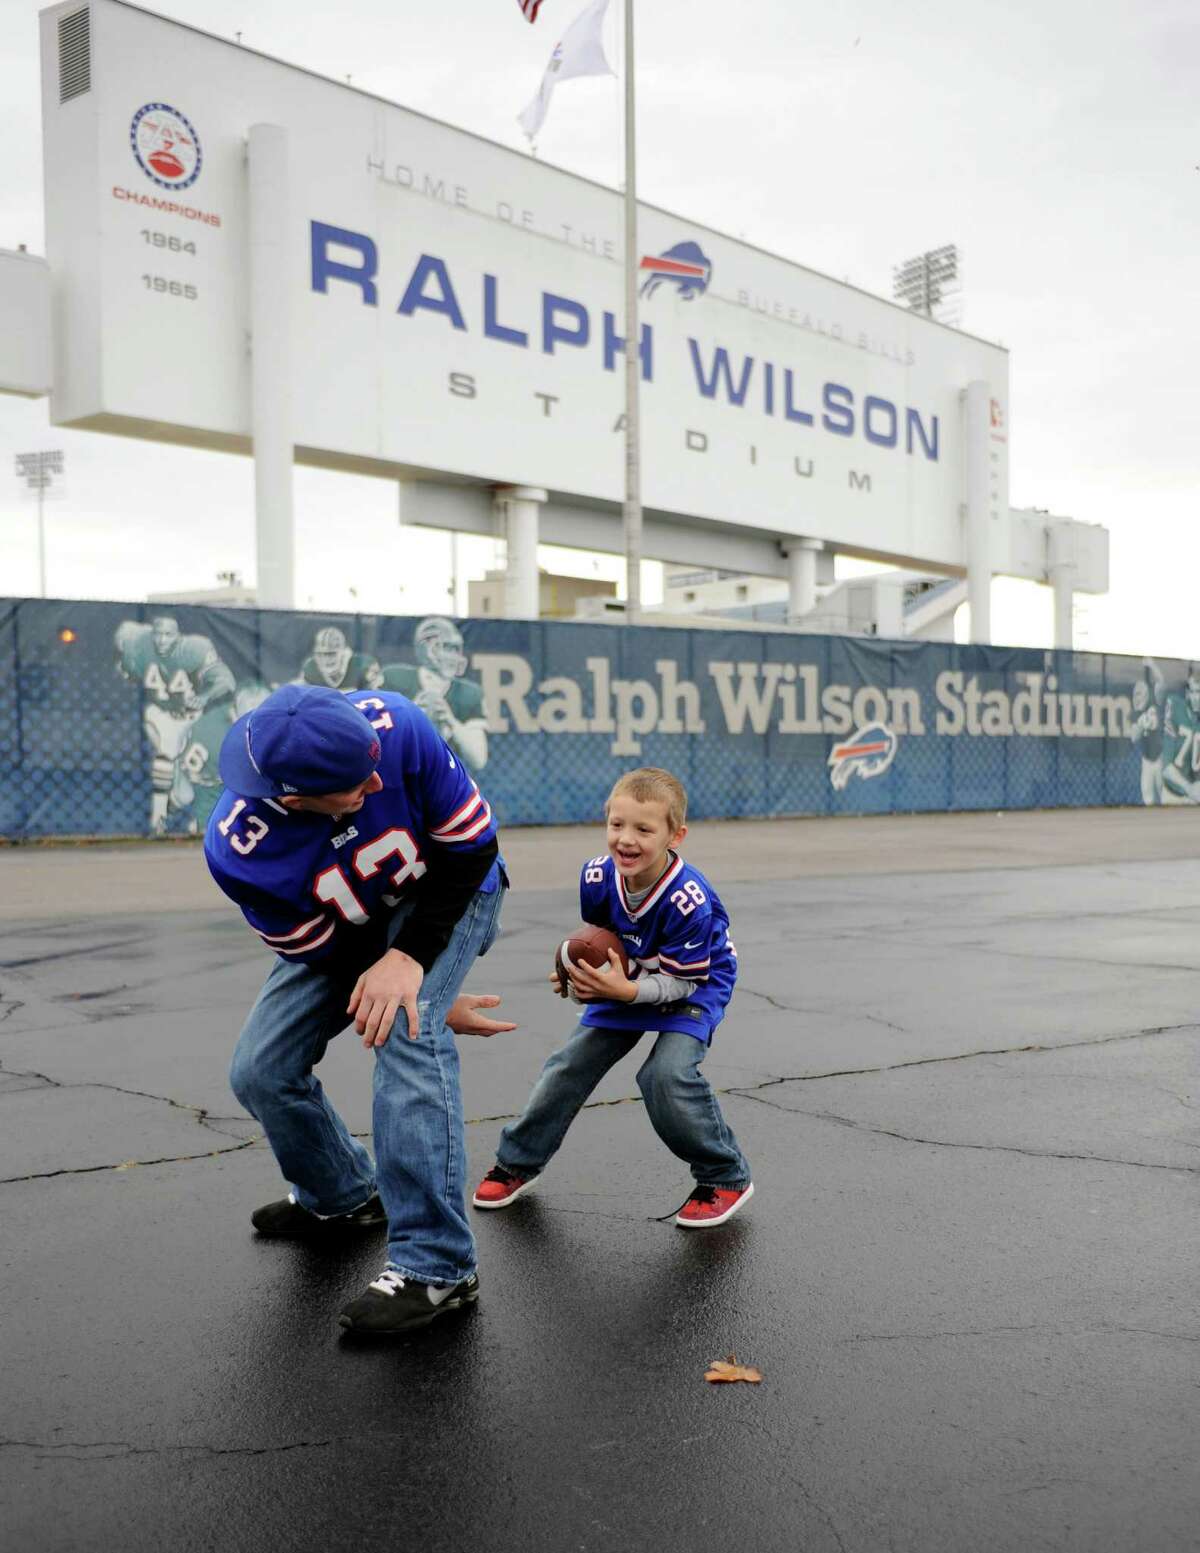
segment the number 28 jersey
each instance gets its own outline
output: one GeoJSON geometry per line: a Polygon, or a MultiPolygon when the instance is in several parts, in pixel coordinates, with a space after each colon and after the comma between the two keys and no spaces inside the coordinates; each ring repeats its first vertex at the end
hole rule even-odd
{"type": "Polygon", "coordinates": [[[647,896],[636,908],[629,904],[625,884],[610,856],[597,857],[585,864],[581,873],[581,916],[588,923],[608,929],[620,937],[631,964],[631,976],[658,971],[693,983],[693,991],[677,1002],[653,1005],[604,1000],[586,1005],[581,1021],[586,1025],[633,1030],[681,1031],[707,1043],[723,1016],[732,994],[737,972],[737,956],[729,931],[729,915],[705,876],[674,853],[669,853],[666,868],[647,896]]]}
{"type": "MultiPolygon", "coordinates": [[[[377,770],[384,787],[367,797],[358,811],[338,818],[290,809],[270,799],[247,799],[225,790],[205,829],[205,855],[211,874],[269,948],[285,960],[316,965],[346,951],[354,955],[360,930],[387,917],[400,898],[447,854],[482,848],[497,837],[489,805],[427,718],[405,698],[385,691],[367,695],[355,690],[346,696],[379,731],[381,754],[377,770]]],[[[500,869],[495,864],[480,887],[487,894],[500,886],[500,869]]]]}

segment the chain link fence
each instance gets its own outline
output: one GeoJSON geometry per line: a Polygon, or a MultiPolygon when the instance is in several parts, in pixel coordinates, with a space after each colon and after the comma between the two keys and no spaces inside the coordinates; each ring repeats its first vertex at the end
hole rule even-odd
{"type": "Polygon", "coordinates": [[[400,690],[421,705],[476,777],[505,825],[595,821],[615,776],[636,765],[665,765],[686,782],[694,818],[1196,802],[1200,797],[1200,673],[1182,661],[839,637],[433,617],[384,617],[116,603],[0,600],[0,835],[10,838],[183,834],[201,832],[220,790],[215,758],[232,720],[283,682],[298,680],[344,688],[400,690]]]}

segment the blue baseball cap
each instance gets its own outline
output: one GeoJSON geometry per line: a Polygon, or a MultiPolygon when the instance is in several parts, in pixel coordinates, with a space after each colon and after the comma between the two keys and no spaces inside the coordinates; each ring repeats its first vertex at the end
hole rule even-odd
{"type": "Polygon", "coordinates": [[[367,717],[339,692],[325,686],[283,685],[232,725],[223,739],[219,757],[219,772],[223,783],[237,795],[266,798],[289,794],[316,796],[349,791],[368,779],[377,766],[381,754],[379,740],[367,717]]]}

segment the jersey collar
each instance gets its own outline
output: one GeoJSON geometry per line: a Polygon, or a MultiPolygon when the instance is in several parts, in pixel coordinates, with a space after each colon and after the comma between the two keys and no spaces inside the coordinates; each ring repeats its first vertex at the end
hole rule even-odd
{"type": "Polygon", "coordinates": [[[684,866],[683,859],[669,850],[667,866],[651,888],[650,892],[636,909],[631,907],[628,900],[625,881],[614,863],[613,867],[617,880],[619,895],[622,907],[631,920],[638,920],[654,906],[684,866]]]}

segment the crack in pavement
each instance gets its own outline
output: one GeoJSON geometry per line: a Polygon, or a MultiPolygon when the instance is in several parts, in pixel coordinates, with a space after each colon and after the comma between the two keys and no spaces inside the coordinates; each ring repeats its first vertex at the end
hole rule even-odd
{"type": "Polygon", "coordinates": [[[123,949],[142,942],[143,935],[137,933],[131,937],[93,944],[73,945],[51,953],[10,960],[0,960],[0,970],[13,970],[28,966],[99,954],[112,949],[123,949]]]}
{"type": "Polygon", "coordinates": [[[104,1172],[123,1172],[130,1169],[167,1163],[178,1163],[209,1159],[260,1145],[265,1141],[260,1137],[255,1137],[230,1146],[182,1156],[165,1156],[147,1159],[132,1159],[113,1164],[109,1163],[80,1167],[65,1167],[60,1169],[0,1179],[0,1185],[17,1184],[66,1176],[72,1176],[104,1172]]]}
{"type": "Polygon", "coordinates": [[[779,1105],[757,1094],[741,1091],[742,1098],[794,1115],[803,1115],[855,1130],[931,1147],[1017,1154],[1032,1158],[1055,1159],[1102,1163],[1154,1170],[1200,1174],[1196,1167],[1164,1164],[1115,1157],[1028,1148],[1012,1145],[973,1143],[923,1137],[869,1124],[831,1112],[817,1112],[779,1105]]]}
{"type": "MultiPolygon", "coordinates": [[[[146,1098],[190,1114],[199,1126],[217,1135],[236,1140],[232,1146],[189,1155],[130,1160],[83,1167],[70,1167],[0,1179],[0,1185],[52,1178],[64,1175],[78,1175],[108,1171],[124,1171],[136,1167],[209,1158],[245,1149],[263,1141],[261,1134],[245,1140],[226,1129],[213,1125],[217,1121],[239,1121],[237,1117],[213,1116],[208,1108],[179,1101],[172,1098],[98,1081],[75,1082],[61,1081],[38,1071],[7,1069],[0,1061],[0,1076],[38,1080],[41,1088],[66,1089],[102,1089],[133,1097],[146,1098]]],[[[10,1092],[28,1094],[29,1088],[10,1092]]]]}
{"type": "MultiPolygon", "coordinates": [[[[762,1089],[840,1078],[879,1075],[915,1068],[1010,1055],[1059,1052],[1199,1029],[1194,1023],[1154,1027],[1048,1046],[1036,1043],[915,1059],[883,1065],[768,1078],[756,1085],[714,1086],[714,1093],[748,1099],[789,1115],[801,1115],[928,1146],[1019,1153],[1033,1157],[1068,1159],[1133,1166],[1151,1169],[1197,1173],[1192,1167],[1165,1165],[1101,1156],[1038,1151],[1001,1145],[959,1143],[919,1137],[870,1126],[836,1114],[778,1105],[759,1094],[762,1089]]],[[[1,1185],[79,1174],[205,1159],[250,1148],[265,1141],[261,1134],[228,1147],[195,1154],[64,1169],[0,1179],[1,1185]]],[[[44,1074],[6,1070],[0,1062],[0,1073],[41,1079],[48,1086],[63,1088],[99,1088],[158,1101],[195,1114],[198,1124],[222,1136],[234,1138],[238,1135],[213,1126],[207,1109],[160,1096],[99,1082],[77,1084],[61,1083],[44,1074]]],[[[586,1102],[581,1110],[644,1104],[641,1094],[586,1102]]],[[[514,1120],[522,1113],[512,1112],[464,1118],[465,1127],[514,1120]]],[[[359,1132],[352,1136],[369,1139],[371,1132],[359,1132]]],[[[755,994],[775,1003],[768,994],[755,994]]],[[[239,1118],[220,1117],[215,1119],[235,1121],[239,1118]]]]}
{"type": "Polygon", "coordinates": [[[858,1343],[904,1341],[930,1341],[963,1337],[984,1337],[1033,1332],[1039,1332],[1058,1337],[1082,1334],[1126,1334],[1143,1335],[1187,1342],[1200,1342],[1200,1333],[1193,1334],[1114,1324],[1103,1324],[1099,1326],[1074,1328],[1052,1327],[1033,1323],[1022,1325],[1007,1325],[978,1329],[958,1329],[941,1332],[866,1333],[835,1340],[835,1345],[852,1345],[858,1343]]]}
{"type": "Polygon", "coordinates": [[[143,1447],[121,1441],[73,1441],[49,1442],[0,1439],[0,1450],[29,1450],[46,1459],[77,1461],[124,1459],[139,1456],[157,1456],[185,1453],[215,1456],[260,1456],[297,1450],[323,1448],[352,1438],[348,1436],[333,1436],[324,1439],[295,1441],[273,1446],[248,1447],[221,1447],[204,1444],[143,1447]],[[69,1454],[76,1451],[88,1453],[81,1455],[69,1454]]]}
{"type": "Polygon", "coordinates": [[[980,1049],[975,1051],[907,1060],[864,1068],[852,1068],[773,1078],[755,1086],[732,1086],[718,1092],[734,1094],[748,1094],[755,1090],[786,1084],[817,1081],[830,1078],[851,1077],[883,1074],[913,1068],[974,1060],[999,1056],[1032,1053],[1058,1053],[1088,1047],[1105,1045],[1200,1029],[1200,1025],[1190,1021],[1178,1024],[1149,1027],[1071,1042],[1027,1043],[1014,1047],[980,1049]]]}
{"type": "MultiPolygon", "coordinates": [[[[846,1545],[831,1511],[796,1473],[794,1467],[790,1478],[805,1503],[824,1523],[836,1542],[841,1553],[846,1553],[846,1545]]],[[[794,1459],[795,1439],[781,1440],[773,1429],[759,1415],[747,1418],[746,1422],[788,1460],[794,1459]]]]}

